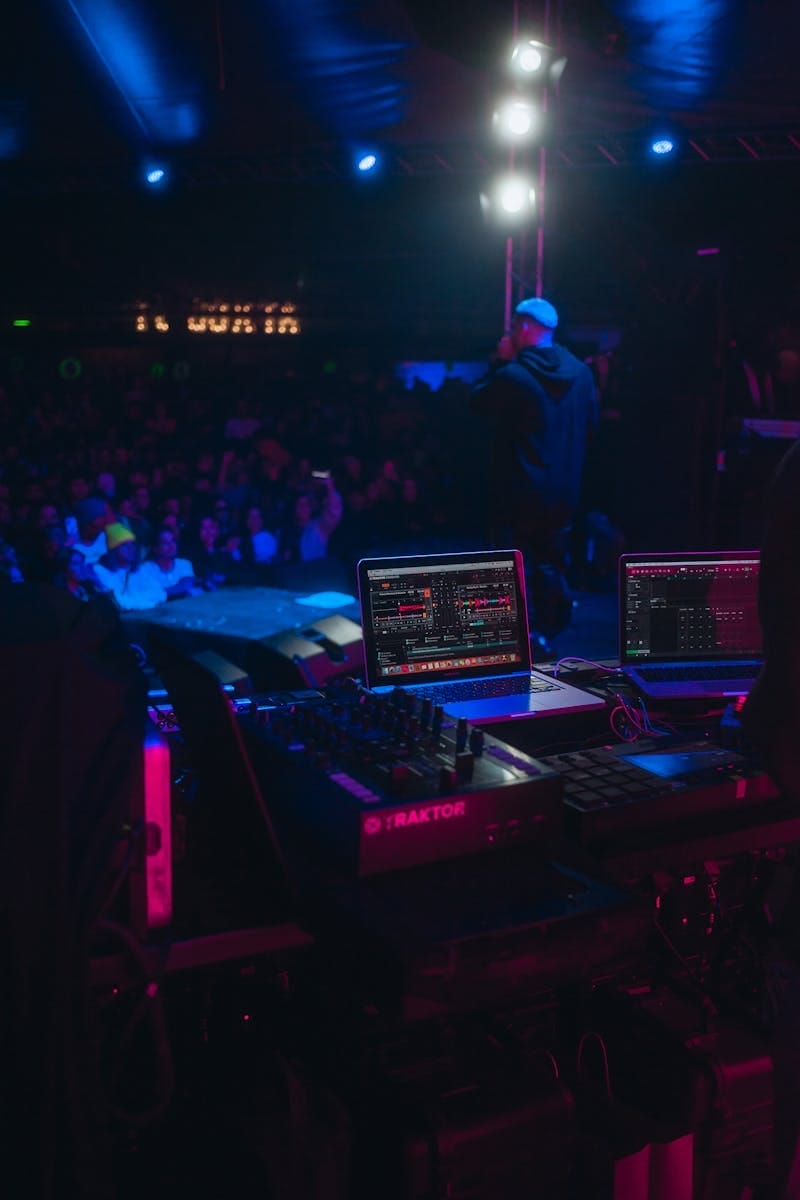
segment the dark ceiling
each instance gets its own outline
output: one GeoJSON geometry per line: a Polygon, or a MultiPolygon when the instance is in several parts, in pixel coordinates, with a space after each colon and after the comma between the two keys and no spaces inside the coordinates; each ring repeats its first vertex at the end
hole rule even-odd
{"type": "MultiPolygon", "coordinates": [[[[29,0],[4,18],[0,44],[0,271],[16,298],[66,290],[77,304],[83,295],[186,294],[210,286],[274,287],[353,314],[378,306],[392,321],[404,321],[413,303],[419,326],[442,310],[475,322],[502,288],[503,239],[481,223],[477,181],[497,159],[488,120],[515,22],[511,0],[29,0]],[[347,150],[369,140],[388,147],[390,170],[382,180],[359,189],[351,178],[347,150]],[[173,164],[175,187],[160,196],[145,194],[136,175],[142,162],[153,155],[173,164]]],[[[675,265],[707,243],[746,247],[750,256],[786,264],[781,239],[794,220],[794,187],[800,164],[800,97],[795,57],[800,38],[800,4],[777,0],[518,0],[520,28],[548,36],[569,61],[551,110],[547,262],[559,262],[559,289],[571,288],[575,308],[608,308],[614,299],[605,282],[612,275],[635,309],[637,288],[658,263],[675,265]],[[686,134],[687,166],[678,185],[653,178],[639,155],[640,133],[666,122],[686,134]],[[727,161],[745,173],[733,183],[714,166],[727,161]],[[767,190],[769,171],[791,172],[767,190]]]]}
{"type": "MultiPolygon", "coordinates": [[[[57,187],[59,172],[77,164],[133,161],[148,153],[168,151],[191,162],[244,154],[272,156],[272,163],[301,148],[326,146],[329,156],[361,139],[376,138],[396,147],[480,145],[486,141],[491,100],[499,85],[499,67],[513,35],[513,0],[135,0],[29,0],[4,17],[0,55],[0,180],[34,164],[57,187]]],[[[569,58],[553,120],[560,139],[630,133],[667,117],[689,131],[743,131],[790,127],[800,119],[796,49],[800,36],[800,6],[785,0],[534,0],[518,3],[520,27],[539,33],[550,23],[550,40],[569,58]]]]}

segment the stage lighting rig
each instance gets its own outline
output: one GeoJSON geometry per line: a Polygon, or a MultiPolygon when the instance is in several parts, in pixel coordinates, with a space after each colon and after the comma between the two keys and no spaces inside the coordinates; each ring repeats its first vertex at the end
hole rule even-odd
{"type": "Polygon", "coordinates": [[[525,77],[541,72],[545,68],[545,64],[550,56],[550,50],[542,43],[532,39],[526,39],[517,43],[512,50],[510,61],[511,68],[516,73],[525,77]]]}
{"type": "Polygon", "coordinates": [[[512,74],[518,81],[528,84],[537,83],[552,85],[559,81],[567,62],[565,57],[556,55],[551,47],[533,38],[525,37],[519,39],[514,45],[509,60],[509,67],[512,74]]]}
{"type": "Polygon", "coordinates": [[[513,0],[513,42],[502,67],[507,77],[507,94],[497,101],[493,117],[495,134],[508,144],[506,173],[495,179],[480,199],[483,212],[506,230],[506,249],[504,303],[504,329],[510,328],[515,280],[519,299],[535,289],[535,296],[542,296],[547,149],[545,144],[551,95],[557,88],[567,60],[548,44],[551,30],[548,3],[545,8],[542,38],[532,36],[529,29],[520,30],[520,2],[513,0]],[[536,265],[535,280],[528,281],[526,267],[527,246],[534,233],[536,241],[536,265]],[[536,190],[524,169],[535,171],[538,163],[536,190]]]}
{"type": "Polygon", "coordinates": [[[504,101],[496,110],[493,117],[493,122],[496,133],[504,139],[514,141],[521,141],[532,136],[537,130],[540,123],[540,111],[531,101],[515,97],[504,101]]]}
{"type": "Polygon", "coordinates": [[[519,224],[531,217],[535,210],[536,199],[534,186],[527,176],[511,172],[495,180],[489,193],[481,194],[481,204],[484,212],[490,212],[503,224],[519,224]]]}
{"type": "Polygon", "coordinates": [[[643,140],[642,155],[655,164],[677,163],[682,156],[683,144],[685,140],[670,123],[658,124],[646,131],[643,140]]]}

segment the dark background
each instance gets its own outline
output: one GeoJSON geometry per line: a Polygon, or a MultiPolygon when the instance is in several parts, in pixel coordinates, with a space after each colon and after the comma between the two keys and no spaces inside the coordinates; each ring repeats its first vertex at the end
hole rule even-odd
{"type": "MultiPolygon", "coordinates": [[[[0,57],[0,266],[4,339],[10,317],[38,313],[49,329],[82,315],[101,318],[141,300],[186,305],[193,297],[241,293],[292,297],[302,304],[306,331],[354,340],[386,339],[387,350],[412,355],[425,340],[445,353],[483,355],[502,323],[504,232],[483,220],[477,196],[504,156],[488,135],[492,100],[504,87],[500,67],[513,30],[513,3],[388,0],[375,4],[319,0],[289,5],[146,0],[116,25],[98,0],[37,0],[5,18],[0,57]],[[349,166],[350,148],[368,141],[384,146],[390,159],[381,178],[356,181],[349,166]],[[141,166],[149,157],[170,163],[171,187],[154,195],[140,185],[141,166]],[[160,117],[178,104],[193,112],[192,137],[178,137],[160,117]],[[142,83],[131,50],[132,29],[149,65],[142,83]]],[[[791,4],[713,0],[691,6],[633,0],[519,4],[520,28],[541,30],[549,11],[551,41],[569,58],[549,124],[545,283],[569,325],[588,321],[661,335],[707,324],[713,292],[743,337],[795,314],[797,265],[795,194],[800,158],[792,131],[800,116],[792,48],[799,19],[791,4]],[[666,125],[684,138],[680,161],[654,164],[644,150],[647,133],[666,125]],[[716,261],[697,260],[695,250],[719,245],[716,261]],[[613,166],[597,146],[612,150],[613,166]]],[[[533,277],[530,245],[521,289],[528,290],[533,277]]]]}

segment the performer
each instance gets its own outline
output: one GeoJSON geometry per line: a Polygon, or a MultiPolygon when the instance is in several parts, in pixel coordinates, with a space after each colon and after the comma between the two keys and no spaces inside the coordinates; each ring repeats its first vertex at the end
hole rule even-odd
{"type": "Polygon", "coordinates": [[[510,333],[500,340],[493,365],[474,390],[474,406],[490,418],[494,432],[489,473],[489,539],[495,544],[510,544],[523,550],[530,570],[537,564],[548,564],[560,577],[568,561],[568,537],[579,502],[587,440],[598,424],[598,403],[593,379],[589,368],[553,339],[559,316],[551,303],[541,298],[530,298],[517,305],[510,333]]]}

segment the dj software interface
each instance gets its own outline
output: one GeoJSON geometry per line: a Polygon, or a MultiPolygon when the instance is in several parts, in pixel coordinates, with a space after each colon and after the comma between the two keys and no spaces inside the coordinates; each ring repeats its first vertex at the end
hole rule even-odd
{"type": "Polygon", "coordinates": [[[513,559],[499,559],[494,562],[476,564],[438,565],[434,568],[396,567],[375,570],[369,574],[369,608],[380,676],[387,677],[430,672],[505,666],[523,661],[520,636],[524,636],[524,602],[520,598],[513,559]]]}

